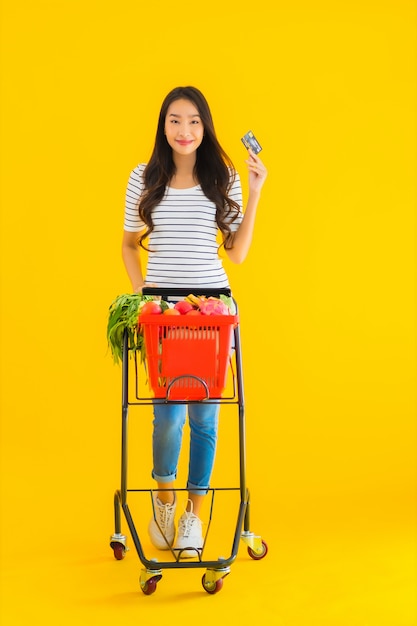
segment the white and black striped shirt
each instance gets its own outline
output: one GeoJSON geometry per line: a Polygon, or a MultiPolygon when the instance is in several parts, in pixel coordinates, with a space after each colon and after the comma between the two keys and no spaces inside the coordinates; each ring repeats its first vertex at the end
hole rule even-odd
{"type": "MultiPolygon", "coordinates": [[[[215,218],[216,210],[214,203],[208,200],[199,185],[188,189],[178,189],[167,187],[165,196],[159,205],[155,207],[152,213],[154,229],[149,238],[149,254],[145,281],[161,287],[195,287],[220,288],[229,286],[227,276],[218,253],[219,244],[217,240],[218,228],[215,218]]],[[[146,164],[140,164],[132,171],[128,182],[126,194],[124,230],[131,232],[141,232],[145,227],[138,214],[138,202],[144,188],[143,174],[146,164]]],[[[229,194],[230,198],[234,200],[242,207],[242,193],[240,180],[237,173],[229,194]]],[[[243,218],[241,209],[239,216],[231,225],[232,232],[237,230],[243,218]]]]}

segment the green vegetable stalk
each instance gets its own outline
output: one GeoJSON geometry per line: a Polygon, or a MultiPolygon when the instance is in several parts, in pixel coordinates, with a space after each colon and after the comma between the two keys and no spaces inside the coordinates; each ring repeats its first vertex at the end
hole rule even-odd
{"type": "Polygon", "coordinates": [[[132,351],[140,351],[142,361],[144,358],[144,343],[143,336],[138,329],[138,319],[141,303],[155,299],[154,296],[144,296],[140,294],[124,294],[118,296],[112,303],[109,308],[109,313],[107,329],[107,340],[115,363],[117,364],[122,360],[123,352],[123,336],[126,328],[128,335],[128,348],[132,351]]]}

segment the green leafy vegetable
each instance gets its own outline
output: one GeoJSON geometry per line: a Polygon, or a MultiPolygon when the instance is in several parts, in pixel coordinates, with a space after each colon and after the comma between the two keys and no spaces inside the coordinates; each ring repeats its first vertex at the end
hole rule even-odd
{"type": "Polygon", "coordinates": [[[236,307],[232,297],[227,296],[223,294],[220,294],[219,298],[229,307],[231,314],[236,314],[236,307]]]}
{"type": "Polygon", "coordinates": [[[109,313],[107,329],[107,339],[115,364],[122,360],[123,352],[123,336],[126,328],[128,335],[128,348],[132,351],[140,351],[142,361],[144,357],[144,345],[143,336],[138,329],[138,316],[141,303],[155,299],[154,296],[144,296],[140,294],[124,294],[117,297],[112,303],[109,308],[109,313]]]}

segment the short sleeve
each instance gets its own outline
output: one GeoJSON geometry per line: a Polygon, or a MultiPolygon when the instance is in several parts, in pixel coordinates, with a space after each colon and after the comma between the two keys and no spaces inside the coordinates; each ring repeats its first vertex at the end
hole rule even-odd
{"type": "Polygon", "coordinates": [[[125,198],[124,230],[130,232],[141,232],[145,227],[145,225],[139,217],[138,210],[138,203],[144,189],[143,174],[145,168],[145,164],[139,164],[131,173],[128,181],[125,198]]]}
{"type": "Polygon", "coordinates": [[[228,196],[238,204],[240,208],[239,213],[237,217],[230,225],[231,231],[234,232],[238,229],[241,223],[243,218],[242,203],[242,191],[240,178],[238,172],[233,172],[235,174],[231,173],[231,178],[234,174],[234,179],[232,179],[232,183],[229,191],[228,196]]]}

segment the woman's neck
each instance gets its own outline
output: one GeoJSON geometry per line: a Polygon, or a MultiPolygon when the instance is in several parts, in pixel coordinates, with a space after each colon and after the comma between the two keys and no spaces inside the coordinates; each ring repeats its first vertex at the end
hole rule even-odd
{"type": "Polygon", "coordinates": [[[169,182],[171,187],[180,189],[189,188],[197,185],[198,181],[195,177],[194,173],[195,155],[188,155],[185,157],[179,157],[175,154],[174,161],[176,169],[175,173],[169,182]]]}

